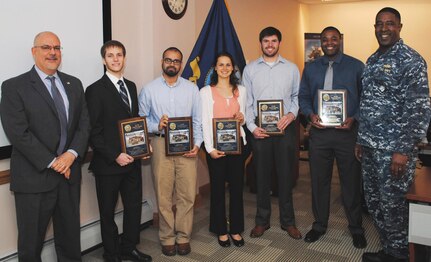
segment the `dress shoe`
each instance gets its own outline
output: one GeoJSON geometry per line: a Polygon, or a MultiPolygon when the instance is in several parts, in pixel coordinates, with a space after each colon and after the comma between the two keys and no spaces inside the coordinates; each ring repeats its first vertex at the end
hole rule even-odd
{"type": "Polygon", "coordinates": [[[324,232],[320,232],[313,229],[309,231],[305,236],[304,241],[307,242],[311,243],[317,241],[321,236],[325,234],[324,232]]]}
{"type": "Polygon", "coordinates": [[[366,247],[367,246],[367,242],[365,237],[364,234],[352,234],[353,244],[355,248],[362,249],[366,247]]]}
{"type": "Polygon", "coordinates": [[[191,251],[191,247],[189,243],[184,243],[182,244],[177,244],[177,253],[180,255],[186,255],[190,253],[191,251]]]}
{"type": "Polygon", "coordinates": [[[288,232],[289,236],[293,238],[294,239],[301,239],[302,237],[301,233],[300,232],[296,227],[297,226],[291,225],[290,226],[286,226],[288,227],[281,226],[281,229],[288,232]]]}
{"type": "Polygon", "coordinates": [[[252,238],[256,238],[262,236],[266,230],[267,230],[271,227],[270,226],[268,223],[267,225],[259,226],[261,225],[256,225],[252,230],[250,234],[251,239],[252,238]]]}
{"type": "Polygon", "coordinates": [[[221,240],[219,235],[218,237],[218,244],[222,247],[229,247],[231,244],[229,238],[229,236],[228,238],[226,234],[227,239],[225,240],[221,240]]]}
{"type": "Polygon", "coordinates": [[[364,253],[362,256],[362,262],[407,262],[407,259],[397,258],[391,255],[384,253],[383,249],[379,251],[374,253],[368,252],[364,253]]]}
{"type": "Polygon", "coordinates": [[[121,258],[122,260],[139,261],[149,262],[152,261],[152,257],[148,255],[143,253],[136,249],[135,249],[130,252],[125,253],[121,253],[121,258]]]}
{"type": "Polygon", "coordinates": [[[240,234],[237,234],[242,238],[239,240],[237,240],[233,238],[232,234],[230,234],[230,238],[231,238],[234,245],[238,247],[240,247],[244,246],[245,243],[244,240],[240,234]]]}
{"type": "Polygon", "coordinates": [[[162,245],[162,253],[166,256],[175,256],[176,254],[176,246],[174,245],[162,245]]]}

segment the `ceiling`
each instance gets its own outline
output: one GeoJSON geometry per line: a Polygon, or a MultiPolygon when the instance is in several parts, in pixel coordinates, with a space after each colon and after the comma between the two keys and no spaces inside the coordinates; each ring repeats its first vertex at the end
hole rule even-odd
{"type": "Polygon", "coordinates": [[[297,0],[298,2],[306,4],[322,4],[337,3],[354,2],[374,1],[380,1],[378,0],[297,0]]]}

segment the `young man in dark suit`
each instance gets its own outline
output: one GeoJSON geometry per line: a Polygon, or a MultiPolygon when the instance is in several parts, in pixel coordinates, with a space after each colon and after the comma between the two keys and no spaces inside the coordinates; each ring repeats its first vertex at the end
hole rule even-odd
{"type": "Polygon", "coordinates": [[[42,32],[35,36],[32,52],[35,64],[31,70],[21,75],[3,82],[2,89],[0,112],[4,130],[13,147],[10,164],[11,179],[10,188],[14,193],[18,231],[18,261],[41,261],[41,253],[48,223],[52,216],[53,221],[55,245],[58,261],[81,261],[79,202],[80,198],[81,162],[86,151],[89,132],[89,121],[82,83],[75,77],[56,71],[61,63],[61,47],[59,38],[53,32],[42,32]]]}
{"type": "Polygon", "coordinates": [[[117,41],[113,40],[105,43],[100,50],[106,70],[105,75],[86,89],[86,98],[88,105],[91,125],[90,144],[94,153],[89,169],[95,173],[97,197],[99,206],[102,240],[104,248],[104,261],[122,261],[120,259],[136,261],[149,261],[153,259],[135,248],[140,239],[140,229],[142,203],[142,189],[141,164],[139,160],[135,161],[133,157],[121,151],[120,137],[118,127],[118,121],[138,116],[138,106],[136,85],[123,77],[126,57],[126,51],[124,45],[117,41]],[[114,219],[116,206],[119,194],[121,194],[124,209],[123,216],[123,234],[120,240],[117,226],[114,219]]]}

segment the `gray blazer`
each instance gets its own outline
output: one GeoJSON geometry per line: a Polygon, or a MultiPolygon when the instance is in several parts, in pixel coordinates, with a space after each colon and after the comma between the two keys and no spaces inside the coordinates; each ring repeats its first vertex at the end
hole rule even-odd
{"type": "MultiPolygon", "coordinates": [[[[11,178],[10,189],[16,192],[31,193],[44,192],[53,189],[64,176],[47,167],[56,156],[56,150],[60,140],[60,123],[54,103],[46,87],[33,67],[30,71],[19,76],[10,79],[3,82],[1,87],[2,91],[0,109],[1,120],[5,132],[13,146],[10,165],[11,178]]],[[[81,179],[81,169],[80,164],[86,151],[90,127],[83,87],[80,80],[72,76],[58,72],[59,77],[64,86],[69,102],[68,136],[65,149],[74,149],[79,155],[77,160],[72,165],[69,183],[79,183],[81,179]]]]}

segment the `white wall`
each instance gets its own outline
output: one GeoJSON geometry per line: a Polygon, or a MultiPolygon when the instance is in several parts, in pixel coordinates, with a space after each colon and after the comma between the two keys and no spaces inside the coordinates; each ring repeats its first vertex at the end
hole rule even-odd
{"type": "Polygon", "coordinates": [[[127,52],[127,67],[125,72],[125,76],[137,84],[139,91],[143,85],[161,75],[161,60],[162,52],[167,48],[171,46],[178,47],[183,53],[185,62],[188,59],[195,42],[197,35],[196,30],[195,11],[196,0],[189,1],[186,13],[180,20],[174,20],[168,17],[165,13],[161,1],[123,0],[111,0],[112,4],[112,38],[121,41],[126,46],[127,52]]]}

